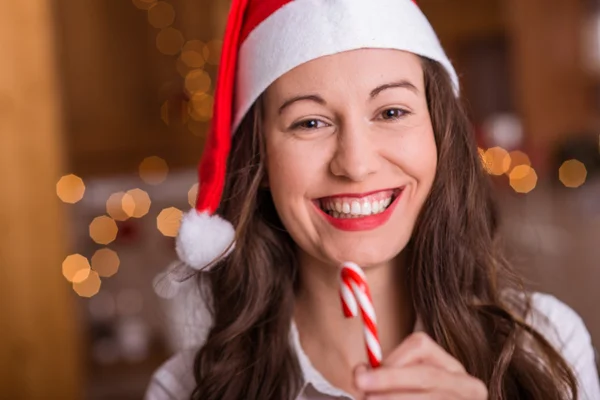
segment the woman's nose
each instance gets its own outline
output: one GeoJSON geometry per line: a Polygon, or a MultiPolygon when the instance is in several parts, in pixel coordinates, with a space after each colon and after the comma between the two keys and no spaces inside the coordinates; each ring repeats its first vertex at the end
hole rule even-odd
{"type": "Polygon", "coordinates": [[[376,145],[373,136],[367,127],[355,126],[346,126],[341,129],[337,137],[337,144],[336,151],[330,164],[330,169],[333,175],[346,178],[353,181],[359,182],[364,180],[379,169],[380,160],[376,145]]]}

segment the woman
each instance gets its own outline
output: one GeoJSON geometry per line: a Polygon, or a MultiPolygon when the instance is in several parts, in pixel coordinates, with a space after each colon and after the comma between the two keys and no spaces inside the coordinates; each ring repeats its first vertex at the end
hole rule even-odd
{"type": "Polygon", "coordinates": [[[215,95],[214,119],[200,168],[200,187],[196,209],[184,217],[178,241],[178,253],[186,265],[203,271],[197,276],[208,313],[202,317],[210,330],[199,348],[177,355],[156,373],[148,390],[147,399],[520,399],[600,399],[597,376],[589,334],[577,314],[551,296],[525,293],[497,247],[497,215],[469,124],[458,98],[458,80],[431,27],[415,3],[409,0],[257,0],[233,2],[228,22],[215,95]],[[367,368],[361,321],[344,319],[338,293],[340,263],[351,260],[362,267],[369,283],[378,320],[383,359],[381,367],[367,368]]]}

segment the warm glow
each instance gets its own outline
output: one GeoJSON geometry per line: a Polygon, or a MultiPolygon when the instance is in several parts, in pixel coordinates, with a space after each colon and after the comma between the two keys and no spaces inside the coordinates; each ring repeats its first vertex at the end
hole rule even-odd
{"type": "Polygon", "coordinates": [[[513,151],[509,153],[510,159],[511,164],[509,170],[505,173],[510,173],[511,170],[520,165],[522,165],[531,166],[531,162],[529,156],[523,152],[516,150],[518,151],[513,151]]]}
{"type": "Polygon", "coordinates": [[[213,106],[213,96],[202,93],[195,93],[192,97],[188,105],[188,111],[192,119],[202,122],[206,122],[212,118],[213,106]]]}
{"type": "Polygon", "coordinates": [[[148,21],[153,27],[161,29],[166,28],[174,22],[175,18],[175,11],[172,5],[165,1],[158,1],[148,9],[148,21]]]}
{"type": "Polygon", "coordinates": [[[102,216],[95,218],[89,226],[89,232],[90,236],[96,243],[101,244],[107,245],[115,240],[118,232],[118,228],[116,222],[111,218],[107,216],[102,216]]]}
{"type": "Polygon", "coordinates": [[[157,0],[132,0],[133,4],[138,8],[144,10],[148,10],[152,5],[156,3],[157,0]]]}
{"type": "Polygon", "coordinates": [[[186,43],[183,48],[181,54],[180,59],[187,67],[192,68],[202,68],[205,64],[205,59],[203,55],[205,45],[202,41],[198,40],[191,40],[186,43]]]}
{"type": "Polygon", "coordinates": [[[147,183],[153,185],[157,185],[165,181],[167,177],[169,169],[167,164],[165,160],[159,157],[155,156],[151,156],[146,158],[140,163],[139,168],[139,174],[142,180],[147,183]]]}
{"type": "Polygon", "coordinates": [[[102,277],[110,277],[117,273],[120,264],[120,260],[116,252],[107,248],[97,250],[91,259],[91,265],[92,269],[98,273],[102,277]]]}
{"type": "Polygon", "coordinates": [[[90,273],[90,265],[87,259],[83,256],[79,254],[73,254],[66,257],[62,264],[62,272],[64,277],[70,282],[80,282],[86,279],[90,273]]]}
{"type": "Polygon", "coordinates": [[[204,137],[207,132],[207,128],[206,121],[197,121],[193,119],[190,119],[187,124],[187,126],[190,131],[194,136],[203,137],[204,137]]]}
{"type": "Polygon", "coordinates": [[[505,173],[509,170],[511,164],[511,160],[510,156],[507,151],[500,147],[493,147],[484,152],[484,164],[489,174],[496,175],[501,175],[505,173]]]}
{"type": "Polygon", "coordinates": [[[190,93],[197,94],[204,94],[210,90],[211,84],[211,79],[207,72],[201,69],[195,69],[188,74],[185,79],[185,86],[186,90],[190,93]]]}
{"type": "Polygon", "coordinates": [[[570,188],[575,188],[579,187],[585,183],[587,176],[587,170],[584,164],[577,160],[573,159],[564,162],[559,169],[559,178],[563,185],[570,188]]]}
{"type": "Polygon", "coordinates": [[[221,52],[222,46],[222,40],[212,40],[205,45],[203,49],[203,55],[205,60],[210,64],[214,65],[218,65],[220,61],[221,52]]]}
{"type": "Polygon", "coordinates": [[[536,173],[534,169],[527,165],[520,165],[511,170],[509,175],[510,181],[510,185],[515,192],[522,193],[528,193],[536,187],[538,178],[536,173]]]}
{"type": "Polygon", "coordinates": [[[108,199],[106,203],[106,210],[109,216],[115,220],[119,221],[123,221],[128,220],[129,216],[123,208],[124,201],[128,196],[123,192],[118,192],[112,194],[108,199]]]}
{"type": "Polygon", "coordinates": [[[198,190],[198,185],[197,183],[193,185],[188,192],[188,202],[192,208],[195,207],[196,202],[197,198],[198,190]]]}
{"type": "Polygon", "coordinates": [[[123,204],[123,208],[127,213],[131,217],[136,218],[140,218],[146,215],[149,211],[151,205],[151,201],[148,193],[138,188],[127,191],[125,198],[131,199],[131,204],[123,204]]]}
{"type": "Polygon", "coordinates": [[[169,125],[169,100],[165,101],[161,107],[160,111],[161,119],[166,123],[164,124],[169,125]]]}
{"type": "Polygon", "coordinates": [[[73,284],[73,289],[79,296],[84,297],[91,297],[98,293],[100,289],[101,283],[100,277],[96,271],[91,271],[89,275],[86,279],[81,282],[73,284]]]}
{"type": "Polygon", "coordinates": [[[157,218],[157,226],[159,231],[165,236],[176,237],[181,223],[182,215],[182,211],[174,207],[170,207],[165,209],[161,211],[157,218]]]}
{"type": "Polygon", "coordinates": [[[71,174],[70,175],[66,175],[60,178],[56,185],[56,191],[58,196],[63,202],[72,204],[76,203],[82,199],[84,195],[85,191],[85,186],[83,180],[79,177],[75,175],[71,174]]]}
{"type": "Polygon", "coordinates": [[[178,53],[181,49],[184,43],[184,39],[183,34],[178,30],[171,27],[161,30],[158,34],[156,40],[156,44],[159,51],[164,54],[169,55],[174,55],[178,53]]]}

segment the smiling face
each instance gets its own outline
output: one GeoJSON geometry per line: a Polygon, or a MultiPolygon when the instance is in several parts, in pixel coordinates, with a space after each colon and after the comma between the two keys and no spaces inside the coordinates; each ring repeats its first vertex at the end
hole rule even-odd
{"type": "Polygon", "coordinates": [[[361,49],[320,58],[299,66],[281,77],[270,86],[264,95],[264,131],[266,142],[266,166],[269,186],[280,219],[302,252],[326,263],[336,265],[343,261],[352,261],[364,267],[386,263],[399,254],[409,241],[418,215],[428,195],[435,176],[437,157],[436,145],[425,92],[423,72],[420,59],[412,54],[395,50],[361,49]]]}

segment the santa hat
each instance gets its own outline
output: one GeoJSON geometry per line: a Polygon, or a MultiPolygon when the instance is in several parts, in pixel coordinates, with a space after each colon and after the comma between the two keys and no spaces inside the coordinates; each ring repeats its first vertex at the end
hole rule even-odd
{"type": "Polygon", "coordinates": [[[458,77],[444,52],[434,31],[414,0],[233,0],[224,36],[222,53],[215,87],[213,118],[199,169],[199,189],[195,208],[184,215],[177,240],[177,251],[181,260],[193,269],[206,270],[228,254],[235,245],[235,231],[231,223],[215,214],[221,200],[232,136],[248,111],[264,90],[279,77],[301,64],[324,56],[361,48],[379,48],[403,50],[437,61],[447,70],[458,94],[458,77]]]}

